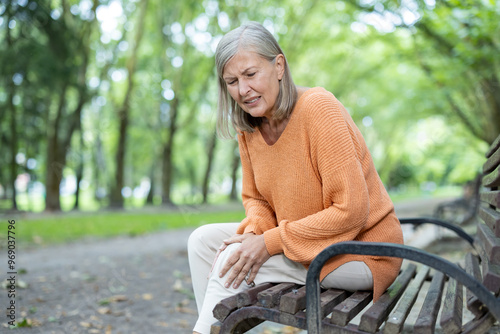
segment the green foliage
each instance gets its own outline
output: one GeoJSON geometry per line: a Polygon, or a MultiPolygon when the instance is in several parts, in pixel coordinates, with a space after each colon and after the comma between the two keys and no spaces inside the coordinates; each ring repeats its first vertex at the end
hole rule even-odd
{"type": "MultiPolygon", "coordinates": [[[[12,177],[9,167],[12,157],[18,157],[15,173],[30,175],[29,190],[46,183],[49,173],[56,171],[64,192],[74,180],[83,164],[83,185],[81,208],[101,208],[106,206],[115,181],[120,120],[119,115],[129,84],[128,79],[133,74],[135,88],[130,97],[130,110],[125,157],[124,181],[127,206],[142,205],[150,188],[158,205],[165,192],[165,166],[170,165],[172,172],[171,196],[174,203],[200,203],[205,170],[212,159],[209,201],[224,201],[232,182],[233,143],[218,140],[214,156],[209,157],[207,144],[214,130],[217,96],[213,54],[215,45],[222,34],[248,20],[258,20],[274,33],[285,52],[296,83],[303,86],[323,86],[333,92],[347,108],[365,137],[380,175],[388,188],[417,187],[428,182],[441,186],[463,183],[474,176],[484,159],[481,154],[486,144],[500,132],[499,57],[500,29],[498,23],[500,8],[495,2],[483,1],[405,1],[387,0],[373,1],[279,0],[271,2],[262,1],[84,0],[41,1],[27,0],[0,3],[0,42],[6,46],[0,54],[0,146],[5,154],[0,155],[0,196],[10,197],[12,177]],[[127,71],[140,22],[139,13],[144,1],[147,5],[143,42],[139,46],[134,74],[127,71]],[[48,152],[56,146],[60,157],[54,159],[48,152]],[[17,152],[11,152],[12,143],[17,144],[17,152]],[[18,124],[11,128],[13,114],[18,124]],[[77,112],[79,103],[83,103],[80,116],[77,112]],[[68,136],[70,141],[66,150],[64,143],[68,136]],[[169,151],[173,154],[170,161],[166,158],[169,151]],[[55,132],[57,141],[50,141],[55,132]]],[[[19,182],[18,198],[22,209],[42,210],[44,205],[29,198],[43,198],[44,194],[28,195],[19,182]]],[[[75,200],[62,193],[61,209],[70,211],[75,200]]]]}

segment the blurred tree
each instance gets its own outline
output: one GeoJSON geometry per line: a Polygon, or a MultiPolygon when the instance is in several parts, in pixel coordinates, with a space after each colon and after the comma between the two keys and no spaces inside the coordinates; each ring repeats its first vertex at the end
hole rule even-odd
{"type": "Polygon", "coordinates": [[[32,207],[38,200],[26,194],[30,187],[40,189],[39,179],[46,187],[45,208],[55,210],[74,208],[90,207],[87,192],[93,192],[95,206],[142,205],[142,201],[165,204],[209,202],[228,196],[237,200],[239,159],[236,141],[223,142],[213,137],[217,98],[213,54],[218,41],[224,33],[248,20],[259,21],[276,36],[285,52],[296,84],[304,86],[323,86],[334,93],[347,108],[365,136],[382,179],[392,189],[404,184],[418,185],[430,179],[443,185],[472,178],[481,162],[481,141],[489,142],[499,131],[498,5],[487,1],[362,1],[356,0],[303,2],[292,0],[263,1],[85,0],[40,1],[36,0],[0,0],[0,41],[4,47],[0,55],[0,146],[0,183],[9,201],[8,207],[32,207]],[[14,182],[27,176],[31,180],[27,188],[14,182]],[[466,153],[455,150],[462,145],[469,147],[466,153]]]}
{"type": "MultiPolygon", "coordinates": [[[[70,147],[71,139],[74,132],[79,126],[81,112],[88,99],[86,80],[86,73],[89,61],[90,53],[89,44],[94,20],[91,16],[86,21],[70,13],[70,6],[67,1],[63,1],[59,19],[55,20],[52,16],[55,15],[50,5],[44,2],[32,1],[27,1],[22,3],[14,2],[8,4],[9,12],[12,17],[7,27],[17,32],[16,41],[10,41],[12,47],[15,42],[29,50],[29,55],[34,58],[27,61],[19,48],[10,48],[14,53],[10,54],[13,65],[23,67],[19,73],[21,80],[25,76],[27,82],[31,84],[36,83],[40,92],[36,95],[43,94],[43,102],[48,104],[43,108],[46,125],[47,138],[45,166],[46,210],[60,210],[60,183],[63,176],[63,170],[66,164],[66,155],[70,147]],[[18,24],[20,29],[14,29],[18,24]]],[[[13,135],[11,142],[11,149],[17,151],[17,141],[13,135]]],[[[23,107],[29,107],[29,100],[34,100],[24,91],[28,99],[23,107]]],[[[94,14],[98,3],[96,0],[92,7],[94,14]]],[[[10,29],[6,35],[8,40],[12,38],[10,29]]],[[[15,180],[15,174],[11,177],[15,180]]],[[[13,167],[12,172],[16,173],[13,167]]],[[[10,119],[15,122],[15,118],[10,119]]]]}
{"type": "MultiPolygon", "coordinates": [[[[9,140],[10,144],[9,150],[10,156],[10,160],[9,164],[10,168],[9,178],[10,180],[9,185],[12,192],[12,209],[17,211],[16,190],[15,183],[18,173],[16,158],[18,151],[18,138],[17,131],[18,133],[17,120],[17,111],[14,103],[14,99],[16,95],[16,88],[14,82],[15,71],[20,70],[8,66],[9,62],[2,62],[2,73],[5,79],[5,84],[7,95],[7,99],[5,111],[3,112],[7,118],[10,118],[9,131],[5,132],[10,132],[10,136],[9,140]]],[[[14,42],[9,25],[5,25],[6,28],[5,33],[5,37],[8,50],[12,51],[14,42]]],[[[14,12],[13,11],[12,4],[8,3],[5,11],[7,14],[7,19],[10,23],[14,12]]]]}
{"type": "Polygon", "coordinates": [[[135,77],[138,59],[138,51],[143,39],[144,31],[144,25],[146,17],[148,2],[148,0],[141,0],[138,22],[136,30],[136,33],[130,57],[127,60],[126,66],[127,74],[127,84],[124,99],[118,111],[119,127],[119,132],[118,147],[116,153],[116,164],[115,183],[112,187],[110,203],[110,206],[116,208],[123,208],[123,203],[122,190],[124,187],[124,174],[125,166],[126,144],[128,133],[130,106],[130,102],[133,91],[135,87],[135,77]]]}
{"type": "Polygon", "coordinates": [[[373,2],[359,1],[352,1],[360,11],[356,13],[359,20],[373,25],[383,32],[391,32],[401,28],[407,30],[414,43],[413,53],[420,66],[438,88],[442,99],[449,105],[437,111],[445,114],[450,120],[459,120],[476,137],[490,144],[500,134],[500,59],[498,55],[500,51],[500,27],[498,20],[500,8],[495,1],[470,0],[466,1],[400,1],[390,0],[373,2]],[[386,23],[384,28],[380,22],[386,23]]]}

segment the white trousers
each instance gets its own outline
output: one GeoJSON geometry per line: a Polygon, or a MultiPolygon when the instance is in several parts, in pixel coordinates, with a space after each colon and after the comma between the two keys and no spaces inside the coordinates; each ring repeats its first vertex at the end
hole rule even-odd
{"type": "MultiPolygon", "coordinates": [[[[190,235],[188,242],[188,256],[194,293],[199,317],[193,331],[203,334],[209,334],[211,325],[217,321],[213,316],[212,310],[219,301],[249,288],[244,281],[236,290],[232,287],[224,288],[225,277],[219,278],[219,274],[230,255],[239,247],[238,243],[229,245],[219,256],[214,264],[213,262],[219,247],[223,244],[223,240],[235,235],[239,223],[223,223],[221,224],[210,224],[199,227],[190,235]]],[[[326,288],[336,288],[354,291],[359,290],[371,290],[373,286],[373,280],[371,272],[365,262],[348,262],[335,270],[323,279],[322,286],[326,288]]],[[[287,282],[301,284],[305,284],[307,272],[303,265],[292,261],[282,254],[271,256],[261,267],[254,281],[257,284],[272,282],[287,282]]]]}

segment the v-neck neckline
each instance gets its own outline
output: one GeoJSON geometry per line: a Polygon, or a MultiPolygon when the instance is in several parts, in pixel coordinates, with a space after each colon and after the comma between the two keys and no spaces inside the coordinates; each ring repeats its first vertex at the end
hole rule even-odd
{"type": "Polygon", "coordinates": [[[266,146],[270,148],[275,147],[282,141],[285,141],[281,138],[284,138],[290,130],[289,129],[291,126],[295,117],[295,115],[298,111],[306,95],[307,95],[315,89],[316,88],[310,88],[306,90],[305,90],[298,100],[297,101],[291,114],[289,120],[281,134],[276,141],[272,144],[268,144],[263,135],[259,127],[257,127],[258,136],[260,141],[266,146]]]}

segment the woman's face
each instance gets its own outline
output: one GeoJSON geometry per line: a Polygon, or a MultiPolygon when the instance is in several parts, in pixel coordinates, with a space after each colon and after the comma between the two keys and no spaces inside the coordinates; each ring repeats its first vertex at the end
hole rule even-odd
{"type": "Polygon", "coordinates": [[[279,93],[279,81],[282,79],[284,71],[284,56],[280,54],[276,57],[274,61],[270,62],[253,51],[241,50],[224,66],[223,78],[226,82],[228,91],[231,96],[244,111],[255,117],[264,117],[271,119],[275,109],[276,100],[279,93]]]}

